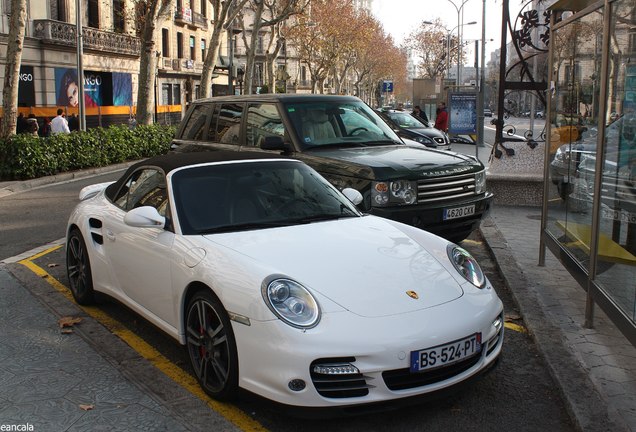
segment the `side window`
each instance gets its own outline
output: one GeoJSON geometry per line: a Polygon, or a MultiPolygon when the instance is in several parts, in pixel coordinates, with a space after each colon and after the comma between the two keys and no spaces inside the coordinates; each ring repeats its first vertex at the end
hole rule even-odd
{"type": "Polygon", "coordinates": [[[214,141],[219,143],[239,145],[241,144],[240,137],[241,121],[243,113],[243,104],[229,103],[222,104],[218,113],[218,119],[216,125],[216,133],[214,141]]]}
{"type": "Polygon", "coordinates": [[[213,106],[200,104],[202,105],[196,105],[188,120],[182,135],[182,139],[195,140],[200,140],[204,139],[205,127],[208,112],[213,108],[213,106]]]}
{"type": "Polygon", "coordinates": [[[277,137],[284,138],[285,132],[285,127],[275,104],[256,104],[249,104],[247,115],[246,132],[246,142],[247,146],[260,147],[267,137],[277,137]]]}
{"type": "Polygon", "coordinates": [[[157,209],[162,216],[164,216],[168,205],[166,186],[164,174],[158,170],[149,168],[136,171],[128,180],[115,198],[114,204],[123,210],[128,211],[135,208],[143,206],[151,206],[157,209]]]}

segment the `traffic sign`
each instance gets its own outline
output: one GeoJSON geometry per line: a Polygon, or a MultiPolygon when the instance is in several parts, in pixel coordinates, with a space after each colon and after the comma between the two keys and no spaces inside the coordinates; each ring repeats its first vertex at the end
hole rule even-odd
{"type": "Polygon", "coordinates": [[[393,91],[393,81],[385,80],[383,83],[382,91],[388,93],[392,93],[393,91]]]}

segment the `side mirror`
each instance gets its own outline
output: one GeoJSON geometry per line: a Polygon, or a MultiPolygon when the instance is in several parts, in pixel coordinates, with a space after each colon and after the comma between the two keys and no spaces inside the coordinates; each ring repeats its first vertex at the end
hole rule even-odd
{"type": "Polygon", "coordinates": [[[156,208],[149,206],[142,206],[129,211],[124,218],[124,223],[132,227],[149,228],[164,228],[165,224],[165,218],[159,214],[156,208]]]}
{"type": "Polygon", "coordinates": [[[279,136],[266,136],[260,146],[261,149],[266,150],[271,150],[288,151],[288,146],[284,142],[283,138],[279,136]]]}
{"type": "Polygon", "coordinates": [[[342,190],[343,195],[348,199],[355,205],[359,204],[363,201],[363,197],[361,193],[357,190],[352,188],[346,188],[342,190]]]}

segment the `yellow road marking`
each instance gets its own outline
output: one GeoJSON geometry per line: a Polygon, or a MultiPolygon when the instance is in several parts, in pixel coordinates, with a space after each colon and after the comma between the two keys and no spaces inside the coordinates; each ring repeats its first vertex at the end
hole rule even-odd
{"type": "Polygon", "coordinates": [[[466,239],[461,242],[464,244],[468,244],[477,246],[482,244],[482,242],[469,239],[466,239]]]}
{"type": "Polygon", "coordinates": [[[511,330],[522,333],[527,333],[527,329],[524,327],[520,325],[510,322],[505,322],[504,327],[511,330]]]}
{"type": "MultiPolygon", "coordinates": [[[[102,324],[110,331],[119,337],[138,353],[178,384],[203,401],[211,408],[243,431],[266,432],[266,428],[239,409],[231,405],[219,402],[212,399],[205,393],[194,377],[166,358],[148,343],[97,307],[83,306],[77,305],[87,314],[102,324]]],[[[56,250],[63,246],[59,245],[51,248],[18,262],[45,280],[68,299],[74,301],[69,289],[32,261],[56,250]]]]}

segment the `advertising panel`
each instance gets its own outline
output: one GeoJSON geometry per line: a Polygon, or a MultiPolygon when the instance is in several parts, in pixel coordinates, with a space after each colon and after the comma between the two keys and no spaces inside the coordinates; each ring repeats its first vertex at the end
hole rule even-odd
{"type": "Polygon", "coordinates": [[[35,106],[35,97],[34,74],[34,70],[33,66],[21,66],[20,68],[18,90],[18,107],[31,107],[35,106]]]}
{"type": "Polygon", "coordinates": [[[465,93],[451,93],[449,96],[449,125],[448,132],[452,134],[475,134],[477,131],[477,93],[472,92],[470,93],[463,92],[465,93]]]}
{"type": "MultiPolygon", "coordinates": [[[[126,73],[86,71],[84,73],[84,93],[85,105],[87,108],[101,106],[128,106],[132,104],[132,80],[131,75],[126,73]]],[[[55,68],[56,94],[57,105],[62,106],[77,107],[79,103],[79,89],[76,69],[62,68],[55,68]]]]}

